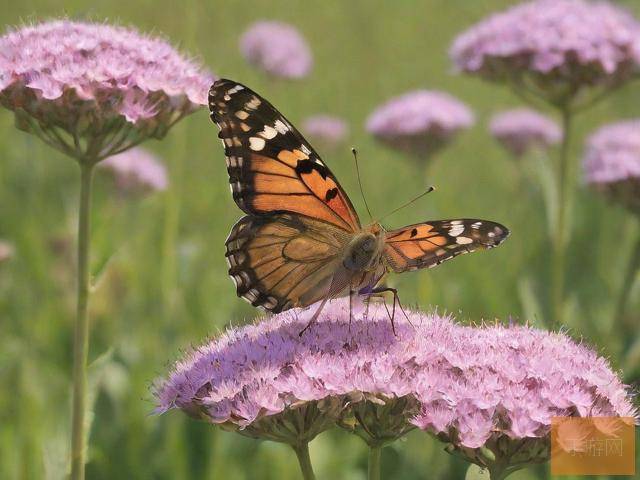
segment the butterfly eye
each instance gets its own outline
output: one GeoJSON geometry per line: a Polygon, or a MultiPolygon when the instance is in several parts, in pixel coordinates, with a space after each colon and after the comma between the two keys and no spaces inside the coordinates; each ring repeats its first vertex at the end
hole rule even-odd
{"type": "Polygon", "coordinates": [[[362,244],[362,249],[366,252],[372,252],[374,249],[374,243],[375,243],[373,238],[369,237],[362,244]]]}

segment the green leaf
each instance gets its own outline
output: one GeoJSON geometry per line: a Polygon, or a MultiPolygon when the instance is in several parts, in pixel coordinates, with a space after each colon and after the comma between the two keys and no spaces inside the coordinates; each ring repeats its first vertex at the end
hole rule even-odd
{"type": "Polygon", "coordinates": [[[475,464],[471,464],[467,470],[465,477],[465,480],[490,480],[490,475],[488,469],[482,468],[475,464]]]}

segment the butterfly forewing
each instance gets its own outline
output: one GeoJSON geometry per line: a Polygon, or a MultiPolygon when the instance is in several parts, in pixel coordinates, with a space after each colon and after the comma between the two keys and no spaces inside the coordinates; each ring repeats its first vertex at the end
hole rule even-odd
{"type": "Polygon", "coordinates": [[[437,266],[441,263],[458,255],[471,252],[475,250],[492,248],[500,244],[509,234],[509,229],[497,223],[484,220],[472,219],[454,219],[433,221],[412,225],[395,230],[388,231],[386,234],[384,255],[387,262],[395,272],[401,272],[437,266]]]}
{"type": "Polygon", "coordinates": [[[212,119],[220,129],[219,137],[223,140],[233,198],[241,209],[247,213],[257,215],[287,212],[305,215],[331,224],[348,232],[354,232],[360,229],[359,219],[348,197],[324,162],[291,123],[267,101],[245,86],[230,80],[219,80],[211,88],[209,95],[209,105],[212,119]]]}

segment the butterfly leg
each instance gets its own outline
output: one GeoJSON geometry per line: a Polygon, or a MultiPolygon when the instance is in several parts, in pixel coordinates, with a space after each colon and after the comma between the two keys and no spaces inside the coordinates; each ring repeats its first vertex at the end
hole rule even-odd
{"type": "Polygon", "coordinates": [[[332,297],[330,292],[322,301],[307,324],[299,333],[299,336],[302,337],[302,336],[306,330],[308,330],[311,325],[316,321],[323,309],[328,300],[332,297]]]}
{"type": "Polygon", "coordinates": [[[350,284],[349,293],[349,324],[348,328],[350,333],[351,324],[353,315],[353,294],[355,293],[350,284]]]}
{"type": "Polygon", "coordinates": [[[363,318],[365,321],[366,322],[368,318],[370,302],[371,297],[369,296],[365,296],[364,302],[365,306],[365,309],[363,318]]]}
{"type": "Polygon", "coordinates": [[[328,290],[326,295],[314,313],[306,326],[299,332],[300,338],[308,328],[317,320],[328,300],[336,295],[336,291],[338,291],[340,285],[345,285],[341,282],[342,278],[340,275],[335,275],[332,279],[328,290]]]}
{"type": "Polygon", "coordinates": [[[390,315],[387,307],[386,302],[384,304],[390,319],[392,325],[392,329],[395,335],[396,334],[394,321],[395,317],[396,303],[409,323],[413,326],[402,305],[396,288],[381,286],[372,289],[365,294],[369,297],[375,295],[377,296],[390,291],[393,295],[393,302],[392,311],[390,315]]]}

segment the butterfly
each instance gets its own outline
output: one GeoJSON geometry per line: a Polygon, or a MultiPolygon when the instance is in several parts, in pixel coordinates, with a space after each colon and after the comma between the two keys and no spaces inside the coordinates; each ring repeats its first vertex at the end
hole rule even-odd
{"type": "Polygon", "coordinates": [[[509,230],[499,223],[475,219],[459,219],[427,221],[388,231],[378,222],[363,227],[350,199],[326,164],[292,124],[265,99],[247,87],[232,80],[220,79],[209,90],[209,107],[212,121],[220,128],[219,137],[223,142],[232,196],[238,207],[247,214],[234,225],[226,241],[226,258],[238,295],[255,306],[276,313],[295,307],[306,307],[321,301],[309,324],[315,320],[328,299],[350,294],[372,295],[387,291],[394,292],[394,311],[397,291],[378,285],[388,272],[398,273],[436,266],[458,255],[499,245],[509,234],[509,230]]]}

